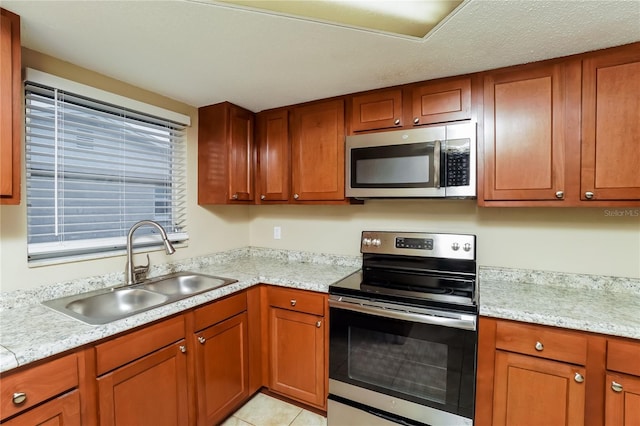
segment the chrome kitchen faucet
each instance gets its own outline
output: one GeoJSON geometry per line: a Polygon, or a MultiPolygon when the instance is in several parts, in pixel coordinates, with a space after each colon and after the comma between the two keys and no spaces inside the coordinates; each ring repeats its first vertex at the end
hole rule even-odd
{"type": "Polygon", "coordinates": [[[169,255],[175,253],[175,249],[169,240],[165,230],[159,223],[151,220],[143,220],[134,224],[130,229],[127,236],[127,249],[126,278],[126,284],[129,285],[135,284],[143,280],[147,273],[148,272],[150,263],[148,253],[147,256],[147,265],[141,266],[134,266],[132,256],[132,239],[134,231],[140,227],[146,225],[154,226],[159,230],[164,244],[166,253],[169,255]]]}

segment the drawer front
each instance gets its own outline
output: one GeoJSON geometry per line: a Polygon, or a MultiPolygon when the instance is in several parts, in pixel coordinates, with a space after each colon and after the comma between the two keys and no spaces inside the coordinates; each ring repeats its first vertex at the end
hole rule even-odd
{"type": "Polygon", "coordinates": [[[122,336],[96,346],[97,375],[101,375],[172,343],[185,338],[185,324],[183,315],[173,318],[122,336]]]}
{"type": "Polygon", "coordinates": [[[78,386],[78,369],[76,353],[39,365],[17,373],[2,376],[0,390],[0,411],[2,419],[9,417],[42,402],[65,392],[78,386]]]}
{"type": "Polygon", "coordinates": [[[325,305],[327,297],[325,294],[302,290],[273,287],[269,287],[268,294],[269,305],[280,308],[322,316],[324,316],[325,309],[325,305]]]}
{"type": "Polygon", "coordinates": [[[247,310],[247,302],[246,291],[213,302],[201,308],[195,309],[195,331],[201,330],[231,317],[237,314],[247,310]]]}
{"type": "Polygon", "coordinates": [[[607,370],[611,370],[636,376],[640,376],[640,341],[636,342],[621,341],[609,339],[607,342],[607,360],[606,362],[607,370]]]}
{"type": "Polygon", "coordinates": [[[567,331],[551,329],[546,327],[504,322],[498,322],[496,330],[496,347],[503,350],[582,365],[586,365],[587,343],[587,337],[578,333],[567,331]]]}

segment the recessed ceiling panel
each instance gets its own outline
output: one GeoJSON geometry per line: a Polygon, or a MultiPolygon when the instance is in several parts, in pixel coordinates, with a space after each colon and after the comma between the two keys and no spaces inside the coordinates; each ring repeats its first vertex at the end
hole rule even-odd
{"type": "Polygon", "coordinates": [[[321,22],[357,28],[370,31],[388,33],[417,38],[423,38],[440,22],[462,3],[462,0],[304,0],[222,0],[216,3],[224,3],[254,10],[321,22]]]}

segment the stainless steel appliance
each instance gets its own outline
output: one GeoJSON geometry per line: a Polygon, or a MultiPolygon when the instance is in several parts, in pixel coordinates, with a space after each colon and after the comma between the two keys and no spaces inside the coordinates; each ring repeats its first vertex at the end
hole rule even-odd
{"type": "Polygon", "coordinates": [[[346,162],[345,190],[346,196],[355,198],[428,197],[472,198],[476,196],[476,123],[460,123],[449,125],[355,135],[346,137],[346,162]]]}
{"type": "Polygon", "coordinates": [[[474,235],[398,232],[367,232],[362,233],[361,249],[363,260],[362,270],[329,287],[330,335],[328,426],[380,425],[389,424],[469,425],[473,424],[477,335],[476,240],[474,235]]]}

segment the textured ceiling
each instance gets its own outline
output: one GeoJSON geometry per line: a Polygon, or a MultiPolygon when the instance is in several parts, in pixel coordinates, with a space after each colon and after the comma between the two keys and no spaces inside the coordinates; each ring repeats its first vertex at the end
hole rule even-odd
{"type": "Polygon", "coordinates": [[[207,0],[137,1],[27,1],[1,0],[1,6],[22,16],[22,45],[196,107],[227,100],[254,111],[364,90],[478,71],[640,41],[640,1],[607,1],[469,0],[424,40],[415,40],[225,6],[207,0]]]}

